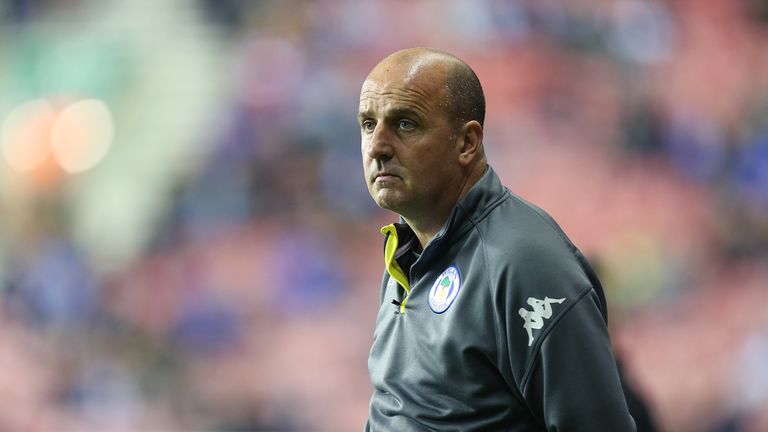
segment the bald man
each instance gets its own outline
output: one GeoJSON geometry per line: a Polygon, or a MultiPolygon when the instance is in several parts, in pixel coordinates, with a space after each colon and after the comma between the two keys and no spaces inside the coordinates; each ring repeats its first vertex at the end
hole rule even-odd
{"type": "Polygon", "coordinates": [[[589,264],[547,213],[511,193],[488,165],[483,148],[484,95],[479,80],[469,66],[455,56],[434,49],[416,48],[396,52],[379,63],[364,81],[360,95],[359,120],[365,180],[375,203],[400,215],[399,222],[383,227],[385,268],[369,368],[374,391],[365,431],[405,432],[410,431],[635,431],[635,424],[627,410],[606,326],[605,301],[602,288],[589,264]]]}

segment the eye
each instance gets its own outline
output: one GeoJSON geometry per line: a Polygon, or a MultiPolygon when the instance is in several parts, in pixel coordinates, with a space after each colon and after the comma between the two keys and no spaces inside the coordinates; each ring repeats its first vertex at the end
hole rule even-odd
{"type": "Polygon", "coordinates": [[[365,120],[361,122],[361,127],[364,131],[369,132],[373,131],[375,128],[375,124],[372,120],[368,119],[370,120],[365,120]]]}
{"type": "Polygon", "coordinates": [[[415,125],[412,121],[405,119],[403,119],[399,121],[398,126],[400,129],[405,130],[409,130],[414,129],[415,125]]]}

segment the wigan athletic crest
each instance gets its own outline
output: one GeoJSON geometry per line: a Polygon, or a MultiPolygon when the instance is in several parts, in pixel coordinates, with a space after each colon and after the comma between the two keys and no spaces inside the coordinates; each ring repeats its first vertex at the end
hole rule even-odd
{"type": "Polygon", "coordinates": [[[456,298],[460,288],[461,283],[461,279],[459,271],[455,265],[452,265],[440,274],[433,284],[428,296],[428,303],[433,312],[440,314],[446,311],[456,298]]]}

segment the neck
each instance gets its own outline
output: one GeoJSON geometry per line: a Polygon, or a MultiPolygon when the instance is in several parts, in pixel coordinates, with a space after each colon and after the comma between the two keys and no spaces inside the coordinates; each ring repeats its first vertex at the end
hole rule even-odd
{"type": "Polygon", "coordinates": [[[439,231],[445,223],[447,219],[447,215],[442,219],[442,223],[436,224],[431,224],[427,225],[418,223],[416,220],[412,220],[404,217],[406,222],[414,232],[419,242],[420,250],[423,250],[439,231]]]}
{"type": "Polygon", "coordinates": [[[429,214],[411,218],[404,215],[402,216],[414,232],[423,250],[445,224],[453,209],[460,199],[478,182],[485,172],[487,168],[487,164],[483,163],[481,168],[474,170],[464,178],[453,199],[449,200],[447,205],[440,206],[439,209],[432,209],[429,214]]]}

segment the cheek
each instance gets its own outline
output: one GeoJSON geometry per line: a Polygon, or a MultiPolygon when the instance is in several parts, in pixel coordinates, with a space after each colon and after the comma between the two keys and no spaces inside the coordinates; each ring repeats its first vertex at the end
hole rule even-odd
{"type": "Polygon", "coordinates": [[[445,189],[450,182],[455,173],[451,164],[453,162],[440,155],[431,155],[420,160],[418,171],[419,181],[424,189],[428,189],[434,192],[438,190],[445,189]]]}
{"type": "Polygon", "coordinates": [[[364,155],[363,154],[362,161],[363,173],[367,180],[368,175],[372,173],[372,172],[375,168],[375,164],[373,162],[372,164],[372,159],[364,155]]]}
{"type": "Polygon", "coordinates": [[[432,177],[435,173],[444,169],[445,165],[449,163],[443,152],[435,150],[436,151],[424,152],[413,158],[415,167],[422,176],[432,177]]]}

